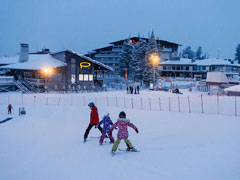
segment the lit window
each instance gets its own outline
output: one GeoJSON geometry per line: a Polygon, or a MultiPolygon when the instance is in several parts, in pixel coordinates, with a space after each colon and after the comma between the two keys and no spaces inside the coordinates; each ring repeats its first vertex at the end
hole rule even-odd
{"type": "Polygon", "coordinates": [[[75,74],[72,74],[71,77],[71,83],[75,83],[75,74]]]}
{"type": "Polygon", "coordinates": [[[83,81],[83,74],[79,74],[79,81],[83,81]]]}
{"type": "Polygon", "coordinates": [[[89,81],[93,81],[93,75],[91,74],[89,74],[89,81]]]}
{"type": "Polygon", "coordinates": [[[84,81],[88,81],[89,79],[88,78],[88,74],[84,74],[84,81]]]}

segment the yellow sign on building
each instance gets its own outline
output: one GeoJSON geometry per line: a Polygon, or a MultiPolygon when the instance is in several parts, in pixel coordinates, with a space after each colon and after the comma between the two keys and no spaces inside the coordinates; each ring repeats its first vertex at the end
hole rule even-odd
{"type": "Polygon", "coordinates": [[[83,68],[90,68],[91,64],[92,63],[86,62],[81,62],[80,65],[81,70],[83,68]]]}

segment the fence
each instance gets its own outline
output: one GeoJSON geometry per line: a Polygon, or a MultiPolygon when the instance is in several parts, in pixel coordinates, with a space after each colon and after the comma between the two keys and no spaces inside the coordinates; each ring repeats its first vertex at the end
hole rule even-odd
{"type": "Polygon", "coordinates": [[[158,111],[181,112],[189,113],[214,114],[219,114],[239,116],[240,114],[239,110],[240,104],[239,97],[229,96],[225,96],[193,95],[181,95],[167,96],[167,95],[156,97],[143,97],[131,95],[121,96],[95,95],[97,96],[84,94],[80,95],[69,95],[53,94],[55,95],[47,94],[43,94],[39,95],[33,94],[10,94],[6,95],[0,95],[0,105],[5,105],[9,104],[16,105],[42,105],[49,106],[47,105],[64,106],[86,106],[89,102],[93,101],[97,106],[116,107],[122,108],[139,110],[158,111]]]}

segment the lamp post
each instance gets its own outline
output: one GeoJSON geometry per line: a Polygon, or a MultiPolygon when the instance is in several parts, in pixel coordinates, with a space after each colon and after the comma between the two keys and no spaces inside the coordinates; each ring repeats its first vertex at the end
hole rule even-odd
{"type": "Polygon", "coordinates": [[[155,90],[155,66],[157,66],[160,60],[160,58],[159,54],[155,53],[156,54],[151,54],[150,59],[151,63],[152,61],[153,67],[153,90],[155,90]]]}

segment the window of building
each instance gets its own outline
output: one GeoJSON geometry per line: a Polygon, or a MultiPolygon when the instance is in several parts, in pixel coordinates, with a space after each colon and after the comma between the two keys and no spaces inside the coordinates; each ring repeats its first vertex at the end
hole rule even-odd
{"type": "Polygon", "coordinates": [[[89,81],[93,81],[93,75],[91,74],[89,74],[89,81]]]}
{"type": "Polygon", "coordinates": [[[84,74],[84,81],[89,81],[88,74],[84,74]]]}
{"type": "Polygon", "coordinates": [[[75,74],[72,74],[71,77],[71,83],[74,84],[75,82],[75,74]]]}
{"type": "Polygon", "coordinates": [[[83,78],[83,74],[79,74],[79,81],[83,81],[84,79],[83,78]]]}

